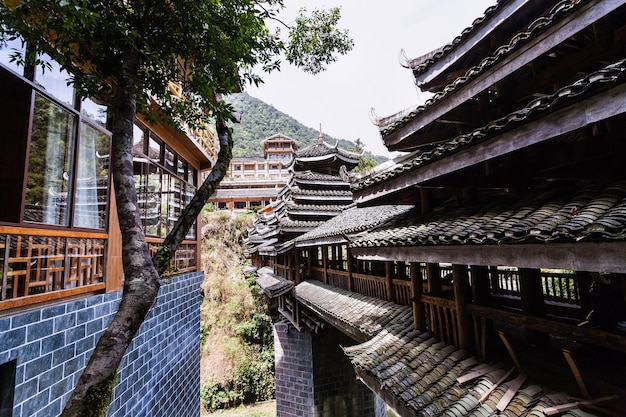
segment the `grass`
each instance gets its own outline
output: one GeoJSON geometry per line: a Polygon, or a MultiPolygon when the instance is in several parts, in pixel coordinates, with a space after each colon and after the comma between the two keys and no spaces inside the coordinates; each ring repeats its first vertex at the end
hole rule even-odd
{"type": "Polygon", "coordinates": [[[213,413],[201,412],[201,417],[276,417],[276,406],[275,401],[265,401],[253,405],[236,407],[236,408],[224,410],[220,410],[213,413]]]}

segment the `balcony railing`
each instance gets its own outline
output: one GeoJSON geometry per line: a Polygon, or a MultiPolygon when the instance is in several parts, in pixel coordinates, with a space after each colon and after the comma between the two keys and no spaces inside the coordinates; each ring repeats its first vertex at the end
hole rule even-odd
{"type": "Polygon", "coordinates": [[[104,290],[105,286],[104,266],[106,234],[57,231],[0,226],[0,267],[2,274],[0,296],[0,310],[23,306],[29,304],[83,293],[104,290]]]}

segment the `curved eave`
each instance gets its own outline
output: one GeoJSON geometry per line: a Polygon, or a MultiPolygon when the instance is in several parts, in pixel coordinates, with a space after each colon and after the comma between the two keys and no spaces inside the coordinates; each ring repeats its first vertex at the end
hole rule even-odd
{"type": "Polygon", "coordinates": [[[590,2],[584,2],[568,5],[564,5],[562,9],[557,9],[550,20],[541,20],[539,24],[527,28],[528,34],[533,35],[531,40],[521,41],[524,37],[514,36],[508,45],[498,49],[497,59],[483,60],[485,64],[471,69],[463,76],[456,79],[424,104],[417,107],[407,115],[405,110],[378,123],[385,146],[391,151],[410,151],[422,144],[440,141],[442,137],[427,132],[427,127],[479,94],[512,74],[516,69],[528,65],[562,43],[606,16],[625,4],[626,0],[607,0],[601,8],[590,2]],[[567,16],[567,24],[562,24],[564,16],[567,16]]]}

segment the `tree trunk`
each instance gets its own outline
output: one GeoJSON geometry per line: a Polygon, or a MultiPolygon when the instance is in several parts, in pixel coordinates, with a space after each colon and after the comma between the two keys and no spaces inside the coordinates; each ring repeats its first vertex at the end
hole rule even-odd
{"type": "Polygon", "coordinates": [[[113,116],[112,145],[110,163],[117,203],[117,208],[122,238],[122,259],[125,278],[120,306],[111,323],[99,340],[80,379],[60,417],[104,417],[111,401],[118,368],[123,356],[158,295],[160,275],[167,271],[171,257],[179,246],[208,199],[224,176],[232,155],[232,141],[230,129],[221,121],[217,121],[217,129],[221,147],[216,164],[155,255],[155,260],[151,259],[138,208],[136,190],[134,181],[132,148],[133,140],[133,124],[136,108],[133,93],[138,65],[138,57],[128,56],[125,63],[127,75],[118,80],[116,100],[112,107],[113,116]]]}

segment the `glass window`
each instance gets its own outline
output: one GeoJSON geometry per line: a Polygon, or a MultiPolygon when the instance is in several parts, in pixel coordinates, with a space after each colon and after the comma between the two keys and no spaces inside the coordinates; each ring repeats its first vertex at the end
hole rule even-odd
{"type": "Polygon", "coordinates": [[[176,170],[178,176],[186,180],[187,163],[184,159],[179,156],[177,159],[176,170]]]}
{"type": "Polygon", "coordinates": [[[237,171],[241,171],[242,170],[242,166],[240,165],[234,165],[233,168],[233,170],[237,171]]]}
{"type": "Polygon", "coordinates": [[[42,86],[46,91],[57,99],[74,107],[74,90],[72,85],[68,85],[68,79],[70,78],[70,74],[66,71],[61,69],[60,65],[45,54],[41,54],[41,59],[49,63],[50,67],[37,66],[35,76],[35,82],[42,86]]]}
{"type": "Polygon", "coordinates": [[[105,222],[108,182],[109,136],[86,123],[81,123],[80,138],[78,153],[78,159],[75,195],[74,226],[96,229],[105,229],[105,222]]]}
{"type": "Polygon", "coordinates": [[[164,165],[166,170],[172,173],[176,173],[175,166],[175,156],[176,154],[167,146],[165,146],[164,159],[164,165]]]}
{"type": "Polygon", "coordinates": [[[12,59],[15,54],[21,54],[21,59],[23,59],[26,52],[26,48],[24,43],[22,39],[18,38],[18,39],[2,42],[0,40],[0,62],[15,72],[20,75],[24,75],[24,66],[18,65],[16,61],[12,59]]]}
{"type": "Polygon", "coordinates": [[[135,124],[133,127],[133,154],[135,155],[139,154],[143,155],[145,154],[146,136],[144,130],[140,127],[135,124]]]}
{"type": "Polygon", "coordinates": [[[188,164],[187,182],[192,185],[197,186],[197,170],[191,166],[189,165],[188,164]]]}
{"type": "Polygon", "coordinates": [[[161,148],[162,142],[151,134],[150,133],[149,139],[148,156],[152,161],[159,162],[161,161],[161,148]]]}
{"type": "Polygon", "coordinates": [[[27,182],[24,221],[68,226],[67,204],[71,198],[67,193],[71,187],[70,180],[72,176],[69,172],[76,127],[76,117],[41,96],[36,95],[32,133],[28,159],[27,182]]]}
{"type": "Polygon", "coordinates": [[[257,170],[265,170],[265,165],[263,164],[258,164],[257,166],[257,170]]]}
{"type": "Polygon", "coordinates": [[[98,104],[94,101],[88,98],[82,100],[81,105],[81,114],[95,122],[101,126],[106,128],[107,116],[107,107],[103,105],[98,104]]]}

